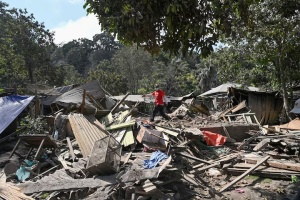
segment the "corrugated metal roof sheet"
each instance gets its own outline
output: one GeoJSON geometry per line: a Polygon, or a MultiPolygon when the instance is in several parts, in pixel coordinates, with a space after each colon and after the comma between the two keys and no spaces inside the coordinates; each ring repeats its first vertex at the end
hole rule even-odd
{"type": "MultiPolygon", "coordinates": [[[[75,104],[81,104],[82,102],[83,93],[84,89],[85,89],[87,93],[91,94],[95,100],[98,100],[105,97],[105,95],[104,91],[100,85],[99,86],[98,80],[94,80],[96,81],[93,81],[75,88],[63,94],[57,98],[56,97],[55,103],[70,104],[68,103],[75,104]]],[[[94,108],[93,103],[90,102],[89,99],[90,98],[86,98],[85,104],[87,104],[84,106],[90,106],[90,107],[94,108]]]]}
{"type": "Polygon", "coordinates": [[[86,157],[90,154],[92,149],[95,142],[96,141],[103,138],[108,135],[105,129],[104,125],[101,124],[95,117],[91,115],[89,116],[85,116],[81,114],[76,113],[72,113],[68,116],[73,131],[78,144],[83,156],[86,157]]]}
{"type": "MultiPolygon", "coordinates": [[[[227,93],[227,91],[229,87],[238,88],[242,87],[242,85],[241,84],[233,83],[228,82],[218,86],[219,87],[212,88],[211,90],[207,91],[206,92],[199,95],[200,96],[212,95],[218,93],[227,93]]],[[[250,87],[252,86],[244,88],[245,90],[254,91],[259,91],[259,88],[255,87],[250,87]]]]}

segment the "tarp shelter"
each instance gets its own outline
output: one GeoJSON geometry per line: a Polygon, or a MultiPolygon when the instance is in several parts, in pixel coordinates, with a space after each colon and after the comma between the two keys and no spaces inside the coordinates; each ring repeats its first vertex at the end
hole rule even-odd
{"type": "Polygon", "coordinates": [[[209,96],[214,95],[220,93],[227,93],[228,88],[231,87],[236,88],[240,88],[245,90],[254,91],[259,91],[259,88],[255,87],[247,86],[249,87],[242,87],[242,85],[241,84],[233,83],[228,82],[228,83],[223,84],[217,87],[213,88],[210,90],[203,93],[198,96],[202,97],[205,96],[209,96]]]}
{"type": "Polygon", "coordinates": [[[28,105],[32,100],[35,97],[33,96],[24,96],[11,95],[11,96],[0,97],[0,134],[15,120],[18,116],[28,105]]]}

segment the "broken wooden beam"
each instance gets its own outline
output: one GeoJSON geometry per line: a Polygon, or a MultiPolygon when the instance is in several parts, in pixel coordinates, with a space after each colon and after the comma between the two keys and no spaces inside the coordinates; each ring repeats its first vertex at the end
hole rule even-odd
{"type": "Polygon", "coordinates": [[[270,139],[268,138],[266,138],[264,139],[257,144],[253,149],[253,151],[258,151],[262,149],[268,145],[270,141],[270,139]]]}
{"type": "Polygon", "coordinates": [[[19,145],[21,141],[21,140],[20,138],[14,147],[9,157],[10,159],[12,156],[15,152],[19,145]]]}
{"type": "Polygon", "coordinates": [[[244,140],[237,148],[239,150],[241,150],[244,146],[249,144],[251,142],[262,133],[259,131],[257,132],[252,136],[249,138],[244,140]]]}
{"type": "MultiPolygon", "coordinates": [[[[210,165],[204,167],[198,168],[200,169],[195,170],[195,172],[199,173],[204,171],[213,167],[216,167],[220,165],[220,164],[221,163],[217,162],[215,163],[214,163],[210,165]]],[[[197,168],[194,168],[195,166],[192,168],[195,169],[197,168]]]]}
{"type": "Polygon", "coordinates": [[[155,129],[161,132],[163,132],[169,135],[171,135],[177,137],[179,133],[169,129],[163,127],[158,125],[155,125],[155,129]]]}
{"type": "MultiPolygon", "coordinates": [[[[290,180],[292,175],[299,176],[300,176],[300,172],[293,171],[289,170],[275,168],[262,165],[256,169],[256,170],[251,173],[251,175],[255,175],[261,177],[267,178],[282,179],[288,179],[290,180]]],[[[239,163],[234,165],[233,166],[226,169],[226,173],[233,175],[240,175],[246,171],[254,165],[251,164],[243,163],[239,163]]]]}
{"type": "Polygon", "coordinates": [[[177,152],[176,153],[176,154],[189,158],[193,160],[208,164],[212,164],[211,163],[205,160],[195,157],[185,153],[177,152]]]}
{"type": "Polygon", "coordinates": [[[110,112],[111,113],[113,113],[117,108],[118,110],[118,108],[125,100],[129,95],[131,93],[127,93],[118,103],[114,106],[110,112]]]}
{"type": "Polygon", "coordinates": [[[38,150],[37,150],[35,155],[34,158],[36,160],[40,153],[45,141],[45,137],[41,142],[38,148],[38,150]]]}
{"type": "MultiPolygon", "coordinates": [[[[296,163],[285,162],[281,162],[273,160],[270,160],[266,162],[266,165],[269,166],[280,169],[290,170],[300,172],[300,164],[296,163]]],[[[253,164],[255,164],[259,161],[255,158],[245,158],[246,163],[253,164]]]]}
{"type": "Polygon", "coordinates": [[[245,172],[241,175],[231,182],[227,184],[222,188],[220,189],[219,193],[223,192],[224,191],[233,185],[241,180],[246,176],[249,174],[262,164],[267,161],[270,157],[271,156],[266,156],[266,157],[262,159],[262,160],[252,167],[245,172]]]}

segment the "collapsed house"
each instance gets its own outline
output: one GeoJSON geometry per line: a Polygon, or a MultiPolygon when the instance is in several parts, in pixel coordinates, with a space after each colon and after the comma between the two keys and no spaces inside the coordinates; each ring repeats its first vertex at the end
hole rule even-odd
{"type": "MultiPolygon", "coordinates": [[[[270,109],[280,105],[270,103],[274,94],[256,93],[247,93],[243,90],[234,90],[235,98],[239,99],[238,104],[215,113],[209,112],[207,107],[195,98],[187,99],[182,98],[179,106],[169,115],[171,119],[167,121],[160,117],[153,123],[149,122],[148,118],[135,111],[137,106],[140,102],[136,100],[135,96],[126,101],[128,94],[119,99],[111,97],[100,86],[96,80],[84,85],[76,87],[54,98],[47,104],[57,108],[45,116],[48,127],[43,134],[35,132],[21,134],[9,155],[11,159],[3,164],[3,172],[0,176],[0,197],[6,199],[177,199],[226,199],[229,194],[238,196],[233,199],[239,198],[241,194],[255,199],[265,196],[269,199],[262,185],[258,186],[258,196],[248,190],[256,182],[246,179],[250,174],[265,178],[291,181],[296,183],[300,175],[299,152],[300,129],[297,122],[293,122],[293,130],[287,125],[278,127],[274,126],[262,126],[260,122],[267,123],[272,119],[273,113],[266,118],[263,108],[270,109]],[[255,101],[251,102],[254,98],[262,100],[259,108],[263,114],[257,117],[252,108],[255,101]],[[125,106],[122,103],[133,102],[133,104],[125,106]],[[267,101],[269,107],[261,106],[267,101]]],[[[296,196],[295,192],[288,192],[286,186],[278,186],[283,192],[270,193],[278,198],[296,196]]]]}

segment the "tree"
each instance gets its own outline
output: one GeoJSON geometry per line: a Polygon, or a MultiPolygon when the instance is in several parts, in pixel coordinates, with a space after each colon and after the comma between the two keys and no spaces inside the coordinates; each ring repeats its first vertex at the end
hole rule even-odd
{"type": "Polygon", "coordinates": [[[127,81],[125,77],[120,74],[117,70],[111,63],[111,61],[106,60],[102,60],[98,65],[98,66],[93,69],[90,69],[89,73],[88,80],[93,80],[98,79],[102,87],[107,91],[109,91],[110,94],[115,95],[125,94],[128,90],[127,81]]]}
{"type": "Polygon", "coordinates": [[[18,85],[22,85],[28,81],[32,83],[42,80],[45,81],[45,70],[52,70],[49,62],[50,60],[50,47],[53,43],[53,34],[46,30],[44,25],[35,20],[34,15],[28,15],[27,10],[7,9],[8,5],[0,1],[0,32],[1,36],[0,45],[0,66],[1,84],[11,87],[16,84],[18,85]]]}
{"type": "Polygon", "coordinates": [[[141,49],[137,49],[136,47],[126,47],[121,49],[115,54],[115,55],[112,60],[112,64],[116,69],[119,74],[126,78],[127,85],[129,90],[132,94],[137,94],[139,89],[141,86],[143,78],[150,76],[151,76],[152,72],[153,72],[152,63],[153,62],[150,54],[141,49]]]}
{"type": "Polygon", "coordinates": [[[240,44],[247,43],[256,54],[258,61],[265,67],[261,70],[267,71],[272,74],[272,83],[273,81],[275,88],[276,86],[282,90],[285,111],[288,113],[290,109],[289,107],[287,86],[292,85],[295,80],[299,80],[299,76],[295,76],[295,71],[299,70],[300,57],[295,55],[299,55],[300,41],[300,15],[299,10],[300,6],[300,2],[292,0],[280,1],[282,0],[265,0],[265,1],[252,5],[249,10],[249,16],[248,27],[243,28],[235,25],[235,27],[237,34],[233,41],[240,44]]]}
{"type": "Polygon", "coordinates": [[[119,44],[111,34],[104,32],[103,33],[97,34],[93,36],[93,47],[94,51],[91,53],[89,58],[91,63],[91,66],[92,68],[98,65],[101,61],[106,60],[111,60],[116,51],[116,50],[120,49],[122,45],[119,44]]]}
{"type": "Polygon", "coordinates": [[[185,0],[179,1],[173,0],[169,1],[163,0],[155,0],[131,1],[127,0],[111,1],[106,1],[86,0],[84,6],[88,13],[92,13],[97,14],[102,30],[113,33],[125,44],[131,44],[135,43],[152,53],[158,53],[161,49],[172,53],[176,54],[181,50],[185,56],[188,51],[192,52],[196,51],[206,55],[213,50],[213,45],[219,41],[219,36],[223,34],[229,35],[231,32],[231,26],[235,20],[237,15],[241,17],[240,23],[247,20],[248,12],[248,8],[255,0],[242,1],[238,0],[185,0]]]}

